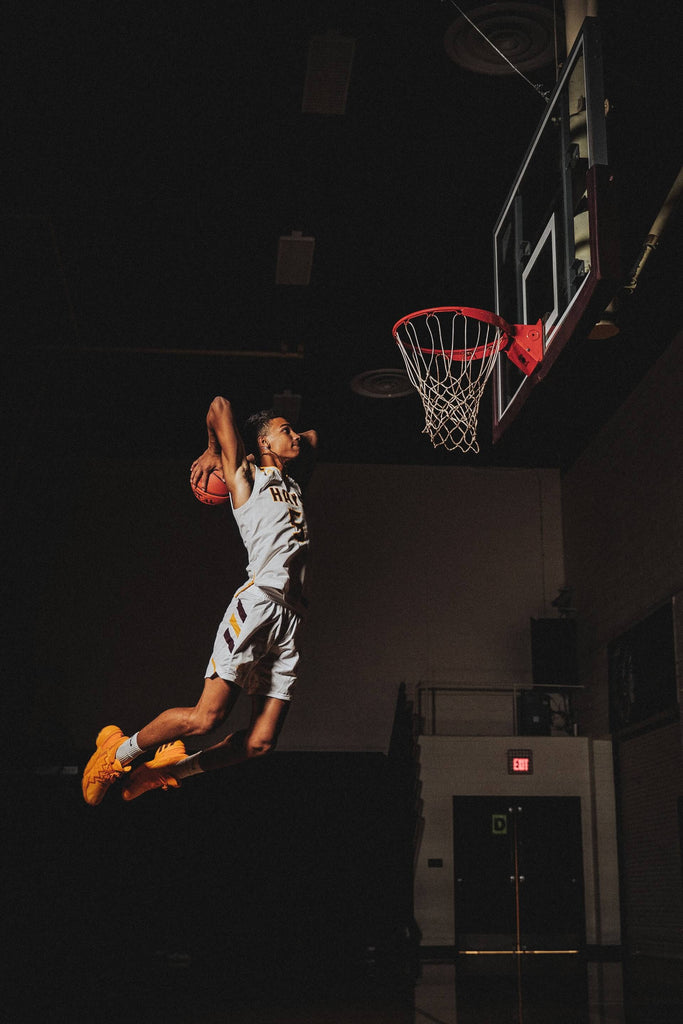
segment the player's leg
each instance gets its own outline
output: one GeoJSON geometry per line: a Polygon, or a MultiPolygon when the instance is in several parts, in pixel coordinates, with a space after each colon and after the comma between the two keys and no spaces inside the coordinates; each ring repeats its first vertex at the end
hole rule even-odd
{"type": "Polygon", "coordinates": [[[288,712],[290,705],[289,701],[273,697],[262,697],[257,695],[252,698],[252,717],[249,729],[244,743],[247,758],[262,756],[274,751],[288,712]]]}
{"type": "Polygon", "coordinates": [[[205,772],[221,768],[270,753],[274,750],[289,709],[289,702],[254,694],[252,698],[252,712],[249,727],[227,737],[222,741],[196,755],[200,770],[205,772]]]}
{"type": "Polygon", "coordinates": [[[195,754],[197,771],[210,771],[269,753],[275,747],[289,708],[291,692],[295,684],[299,657],[296,641],[301,620],[299,616],[270,600],[255,589],[254,595],[245,594],[245,623],[253,621],[258,623],[246,642],[240,639],[232,654],[231,663],[241,686],[252,697],[251,716],[248,728],[228,736],[213,747],[195,754]]]}
{"type": "Polygon", "coordinates": [[[240,693],[240,687],[216,675],[205,679],[203,691],[195,707],[180,707],[166,710],[137,733],[138,746],[143,751],[151,750],[174,739],[205,735],[217,728],[231,711],[240,693]]]}
{"type": "MultiPolygon", "coordinates": [[[[300,617],[280,606],[274,610],[274,625],[267,652],[254,664],[245,688],[252,696],[251,720],[241,742],[244,750],[244,760],[266,755],[274,750],[289,710],[292,692],[296,684],[299,656],[297,640],[301,622],[300,617]]],[[[211,764],[211,760],[207,757],[202,763],[211,764]]]]}
{"type": "Polygon", "coordinates": [[[128,738],[117,726],[106,726],[99,734],[96,741],[96,750],[85,767],[82,783],[83,796],[88,804],[95,806],[101,802],[112,783],[130,771],[133,763],[148,751],[160,748],[154,758],[157,768],[175,763],[186,755],[182,739],[207,734],[220,725],[232,708],[240,692],[240,687],[217,676],[206,678],[201,696],[194,707],[179,707],[166,710],[137,733],[128,738]]]}
{"type": "MultiPolygon", "coordinates": [[[[230,629],[219,628],[210,664],[217,668],[228,667],[252,697],[252,707],[249,727],[229,735],[212,747],[173,761],[174,751],[159,750],[155,758],[136,769],[126,781],[122,795],[125,800],[131,800],[153,788],[176,788],[181,780],[192,775],[225,767],[268,753],[274,749],[288,711],[290,694],[296,680],[298,654],[296,640],[301,619],[255,592],[244,594],[244,605],[236,610],[242,626],[235,634],[235,613],[226,616],[230,629]]],[[[205,692],[206,702],[203,710],[211,715],[211,698],[216,693],[207,686],[205,692]]],[[[149,734],[141,730],[142,738],[149,742],[149,734]]],[[[219,677],[218,682],[229,688],[230,684],[219,677]]]]}
{"type": "MultiPolygon", "coordinates": [[[[251,716],[248,728],[231,734],[211,747],[185,757],[178,757],[177,763],[161,762],[156,758],[171,757],[173,753],[166,755],[163,748],[157,752],[155,759],[140,766],[126,779],[122,792],[124,800],[132,800],[152,789],[177,788],[182,780],[192,775],[228,767],[269,753],[274,750],[289,709],[288,693],[294,683],[290,673],[291,664],[286,656],[283,664],[280,648],[276,649],[249,665],[243,662],[240,680],[252,694],[251,716]],[[285,669],[285,675],[272,671],[276,667],[285,669]],[[270,689],[275,689],[281,696],[269,696],[270,689]]],[[[255,648],[260,649],[260,641],[255,648]]]]}
{"type": "Polygon", "coordinates": [[[290,706],[291,693],[296,683],[299,658],[297,639],[301,619],[280,606],[273,610],[275,625],[270,634],[267,650],[255,659],[248,672],[241,680],[252,697],[251,716],[248,729],[227,737],[220,743],[196,755],[199,770],[207,771],[271,753],[275,749],[290,706]]]}
{"type": "MultiPolygon", "coordinates": [[[[205,673],[204,690],[195,707],[179,707],[167,710],[133,736],[127,738],[117,726],[107,726],[98,734],[95,752],[86,766],[82,784],[84,799],[91,805],[99,804],[112,782],[131,770],[132,763],[151,749],[185,737],[203,735],[209,732],[223,720],[240,692],[234,681],[240,661],[252,659],[253,636],[261,629],[263,598],[254,593],[256,588],[237,591],[233,597],[218,628],[211,657],[205,673]]],[[[175,756],[176,752],[166,752],[166,757],[175,756]]]]}
{"type": "Polygon", "coordinates": [[[140,766],[126,779],[122,791],[123,799],[129,801],[153,789],[177,788],[183,779],[198,774],[232,766],[252,758],[264,755],[274,750],[288,711],[289,703],[275,698],[267,698],[257,695],[252,698],[252,714],[249,728],[231,734],[211,747],[188,756],[184,755],[184,747],[175,758],[172,749],[177,744],[172,744],[167,748],[161,747],[157,752],[154,759],[140,766]]]}

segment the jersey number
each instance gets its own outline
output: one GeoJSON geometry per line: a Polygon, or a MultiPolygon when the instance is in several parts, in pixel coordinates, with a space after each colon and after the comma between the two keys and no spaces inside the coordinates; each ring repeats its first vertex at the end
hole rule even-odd
{"type": "Polygon", "coordinates": [[[290,507],[289,510],[289,514],[290,522],[294,531],[294,539],[298,542],[303,543],[306,539],[306,531],[305,524],[303,521],[301,512],[290,507]]]}

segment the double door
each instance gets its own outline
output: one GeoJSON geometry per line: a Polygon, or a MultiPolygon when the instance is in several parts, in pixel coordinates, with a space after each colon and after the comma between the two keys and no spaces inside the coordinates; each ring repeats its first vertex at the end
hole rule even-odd
{"type": "Polygon", "coordinates": [[[481,1020],[481,1014],[505,1013],[500,1019],[521,1022],[569,1021],[574,1024],[584,1019],[585,973],[585,929],[580,798],[567,797],[453,797],[455,892],[456,970],[459,1021],[481,1020]]]}
{"type": "Polygon", "coordinates": [[[580,951],[584,944],[584,894],[583,885],[580,799],[569,797],[454,797],[455,926],[458,953],[476,952],[539,953],[580,951]]]}

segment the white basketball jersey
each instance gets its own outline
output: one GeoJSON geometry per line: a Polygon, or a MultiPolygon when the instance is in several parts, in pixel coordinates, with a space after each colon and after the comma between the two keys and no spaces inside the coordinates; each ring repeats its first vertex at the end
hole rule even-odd
{"type": "Polygon", "coordinates": [[[277,601],[301,613],[303,605],[302,592],[309,541],[300,488],[296,481],[282,475],[276,467],[255,467],[254,486],[249,499],[233,513],[249,558],[247,570],[250,580],[277,601]]]}

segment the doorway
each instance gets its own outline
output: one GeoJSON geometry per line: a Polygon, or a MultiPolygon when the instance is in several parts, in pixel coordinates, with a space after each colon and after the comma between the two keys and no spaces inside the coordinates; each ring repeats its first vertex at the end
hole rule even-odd
{"type": "Polygon", "coordinates": [[[510,1019],[522,1024],[547,1021],[548,1003],[553,1002],[553,1020],[557,1021],[557,1002],[566,1007],[568,1023],[575,1024],[582,1020],[586,1002],[584,897],[580,797],[453,797],[457,998],[459,1021],[481,1020],[491,999],[510,1003],[510,1019]]]}

